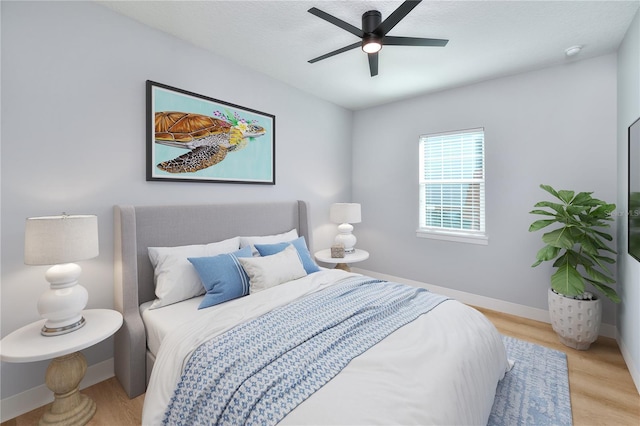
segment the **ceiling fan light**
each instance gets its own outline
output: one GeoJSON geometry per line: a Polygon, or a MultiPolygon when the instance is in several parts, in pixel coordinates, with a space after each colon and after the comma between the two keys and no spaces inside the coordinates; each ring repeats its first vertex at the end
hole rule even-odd
{"type": "Polygon", "coordinates": [[[376,42],[370,42],[368,43],[363,45],[362,50],[367,53],[376,53],[381,50],[382,46],[380,43],[376,42]]]}
{"type": "Polygon", "coordinates": [[[363,40],[362,46],[362,50],[366,53],[376,53],[380,51],[382,47],[382,44],[380,39],[376,37],[365,37],[363,40]]]}

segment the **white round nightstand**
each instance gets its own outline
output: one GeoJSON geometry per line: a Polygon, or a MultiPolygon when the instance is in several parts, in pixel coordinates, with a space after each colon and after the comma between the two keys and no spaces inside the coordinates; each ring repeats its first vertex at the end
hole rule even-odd
{"type": "Polygon", "coordinates": [[[326,263],[335,264],[335,268],[344,270],[350,273],[350,268],[347,264],[363,261],[369,258],[369,254],[367,251],[360,249],[356,249],[353,253],[345,254],[345,258],[331,258],[331,249],[326,249],[318,251],[314,255],[318,261],[326,263]]]}
{"type": "Polygon", "coordinates": [[[42,336],[40,332],[45,320],[38,321],[17,330],[2,339],[0,347],[0,360],[7,362],[19,363],[39,361],[54,358],[46,370],[45,383],[54,393],[54,400],[40,420],[40,425],[85,425],[95,413],[96,407],[95,402],[87,396],[79,393],[78,387],[87,369],[86,359],[80,351],[104,340],[114,334],[122,326],[122,316],[118,311],[103,309],[82,310],[86,323],[82,328],[67,334],[54,336],[42,336]]]}

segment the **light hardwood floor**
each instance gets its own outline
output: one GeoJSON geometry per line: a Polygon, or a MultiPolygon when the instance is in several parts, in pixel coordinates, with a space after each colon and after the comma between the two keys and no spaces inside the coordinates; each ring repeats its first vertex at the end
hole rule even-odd
{"type": "MultiPolygon", "coordinates": [[[[640,426],[640,396],[634,385],[615,340],[601,337],[591,347],[588,351],[576,351],[561,344],[549,324],[483,309],[479,309],[493,322],[501,333],[567,353],[573,419],[576,426],[615,425],[640,426]]],[[[130,401],[115,377],[81,391],[97,401],[97,412],[88,425],[101,426],[140,425],[141,415],[144,394],[130,401]]],[[[3,423],[2,426],[35,425],[46,407],[43,407],[3,423]]]]}

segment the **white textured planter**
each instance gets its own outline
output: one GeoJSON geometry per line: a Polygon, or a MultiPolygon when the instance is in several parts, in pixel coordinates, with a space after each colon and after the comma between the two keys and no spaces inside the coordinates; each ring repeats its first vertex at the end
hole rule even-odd
{"type": "Polygon", "coordinates": [[[600,299],[592,300],[578,300],[558,294],[549,289],[548,292],[548,302],[551,321],[553,329],[558,335],[560,341],[564,344],[572,348],[580,350],[587,350],[594,341],[598,338],[601,321],[601,316],[602,308],[600,299]]]}

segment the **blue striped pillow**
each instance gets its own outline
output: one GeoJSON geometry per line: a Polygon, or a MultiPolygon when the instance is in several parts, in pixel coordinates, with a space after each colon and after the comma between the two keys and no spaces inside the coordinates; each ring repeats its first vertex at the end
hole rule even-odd
{"type": "Polygon", "coordinates": [[[244,296],[249,294],[249,278],[237,258],[246,257],[252,257],[252,247],[248,246],[233,253],[225,254],[209,257],[188,258],[195,268],[206,290],[206,294],[198,309],[201,309],[212,306],[237,298],[244,296]]]}

